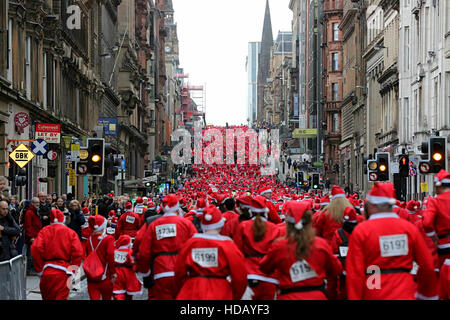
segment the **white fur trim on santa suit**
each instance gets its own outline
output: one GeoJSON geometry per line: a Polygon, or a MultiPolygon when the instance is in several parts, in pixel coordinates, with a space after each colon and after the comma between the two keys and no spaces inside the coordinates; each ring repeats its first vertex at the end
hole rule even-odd
{"type": "Polygon", "coordinates": [[[128,249],[132,248],[132,243],[131,243],[128,245],[121,246],[117,249],[128,249]]]}
{"type": "Polygon", "coordinates": [[[218,234],[211,234],[197,233],[193,235],[193,238],[210,239],[224,241],[228,241],[228,240],[232,241],[233,240],[229,237],[218,234]]]}
{"type": "Polygon", "coordinates": [[[320,203],[321,206],[325,205],[329,205],[329,202],[324,202],[320,203]]]}
{"type": "Polygon", "coordinates": [[[138,272],[136,273],[138,277],[143,277],[141,278],[147,277],[151,274],[151,270],[147,271],[149,272],[144,273],[138,272]]]}
{"type": "Polygon", "coordinates": [[[174,277],[175,275],[176,274],[172,271],[168,272],[165,272],[156,274],[153,276],[154,280],[156,280],[160,278],[169,277],[174,277]]]}
{"type": "Polygon", "coordinates": [[[428,297],[423,295],[418,292],[416,292],[415,297],[418,300],[438,300],[439,296],[428,297]]]}
{"type": "Polygon", "coordinates": [[[174,213],[178,212],[179,208],[180,210],[180,205],[178,204],[173,207],[171,209],[170,207],[166,205],[163,209],[165,213],[174,213]]]}
{"type": "Polygon", "coordinates": [[[268,190],[263,191],[259,194],[262,195],[266,193],[271,193],[272,191],[272,189],[268,189],[268,190]]]}
{"type": "Polygon", "coordinates": [[[70,271],[65,267],[60,265],[50,263],[46,263],[48,264],[45,264],[42,270],[38,275],[41,276],[46,268],[49,267],[56,269],[58,269],[66,272],[66,274],[71,275],[71,276],[75,274],[74,273],[70,271]]]}
{"type": "Polygon", "coordinates": [[[442,249],[450,248],[450,243],[446,243],[444,244],[439,244],[438,243],[437,248],[442,249]]]}
{"type": "Polygon", "coordinates": [[[450,265],[450,259],[445,259],[444,263],[442,264],[449,265],[450,265]]]}
{"type": "Polygon", "coordinates": [[[400,217],[396,214],[392,212],[385,212],[381,213],[378,213],[370,215],[369,220],[372,219],[389,218],[398,218],[400,217]]]}
{"type": "Polygon", "coordinates": [[[368,195],[366,200],[372,204],[378,205],[381,204],[390,204],[392,205],[396,204],[396,199],[387,197],[383,197],[379,196],[368,195]]]}
{"type": "Polygon", "coordinates": [[[166,217],[169,216],[177,216],[177,214],[169,212],[170,213],[165,213],[162,215],[166,217]]]}
{"type": "Polygon", "coordinates": [[[340,193],[333,196],[330,196],[330,199],[333,200],[336,198],[340,198],[341,197],[345,198],[346,197],[344,193],[340,193]]]}
{"type": "Polygon", "coordinates": [[[268,277],[263,276],[254,274],[248,274],[247,277],[247,279],[252,280],[258,280],[273,283],[278,285],[279,283],[279,281],[275,279],[268,277]]]}
{"type": "Polygon", "coordinates": [[[434,231],[433,231],[425,234],[427,235],[425,236],[432,237],[437,233],[434,231]]]}
{"type": "Polygon", "coordinates": [[[206,225],[205,224],[201,224],[202,230],[205,231],[209,230],[218,229],[223,227],[226,219],[224,218],[223,217],[220,221],[214,224],[206,225]]]}

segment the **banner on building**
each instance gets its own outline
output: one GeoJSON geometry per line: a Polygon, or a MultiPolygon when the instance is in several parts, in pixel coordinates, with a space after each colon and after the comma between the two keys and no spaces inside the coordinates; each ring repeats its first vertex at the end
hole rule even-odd
{"type": "Polygon", "coordinates": [[[315,129],[294,129],[292,137],[295,138],[316,138],[317,136],[317,128],[313,128],[315,129]]]}
{"type": "Polygon", "coordinates": [[[103,126],[105,135],[117,135],[117,128],[118,122],[117,118],[112,118],[100,117],[98,121],[98,125],[103,126]]]}
{"type": "Polygon", "coordinates": [[[296,117],[300,116],[299,115],[299,98],[298,93],[295,93],[293,97],[294,105],[294,112],[293,116],[296,117]]]}
{"type": "Polygon", "coordinates": [[[35,127],[35,139],[41,139],[47,142],[48,143],[53,143],[58,144],[60,143],[61,129],[61,125],[59,124],[53,124],[37,123],[35,127]]]}

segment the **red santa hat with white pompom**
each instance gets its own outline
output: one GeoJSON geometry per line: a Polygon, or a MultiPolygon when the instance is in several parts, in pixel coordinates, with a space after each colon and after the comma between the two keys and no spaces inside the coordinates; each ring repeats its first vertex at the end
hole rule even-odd
{"type": "Polygon", "coordinates": [[[164,211],[164,213],[177,213],[180,208],[179,201],[180,199],[174,194],[170,194],[166,196],[165,196],[162,201],[162,207],[164,211]]]}
{"type": "Polygon", "coordinates": [[[225,218],[223,218],[221,211],[214,205],[209,205],[205,209],[201,218],[201,226],[203,230],[204,231],[216,229],[219,229],[223,227],[225,222],[225,218]]]}

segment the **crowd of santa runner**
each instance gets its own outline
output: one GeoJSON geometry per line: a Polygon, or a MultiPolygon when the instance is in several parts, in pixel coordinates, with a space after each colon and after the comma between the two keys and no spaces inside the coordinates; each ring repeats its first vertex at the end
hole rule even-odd
{"type": "Polygon", "coordinates": [[[434,177],[434,185],[437,196],[418,201],[399,202],[396,198],[393,183],[376,183],[363,200],[356,194],[347,194],[337,185],[321,195],[306,192],[298,194],[296,189],[284,186],[271,176],[262,176],[260,165],[193,165],[193,178],[184,183],[183,188],[164,197],[161,202],[156,197],[138,197],[135,204],[126,201],[123,211],[111,209],[108,216],[94,213],[92,207],[86,206],[81,209],[85,219],[79,234],[65,224],[66,215],[57,208],[51,209],[49,225],[40,229],[31,244],[33,266],[40,276],[40,288],[43,299],[69,299],[68,279],[82,267],[87,278],[87,288],[91,300],[132,300],[135,295],[143,294],[143,287],[148,288],[148,299],[155,300],[274,300],[319,300],[332,299],[343,300],[450,299],[450,173],[443,170],[434,177]]]}

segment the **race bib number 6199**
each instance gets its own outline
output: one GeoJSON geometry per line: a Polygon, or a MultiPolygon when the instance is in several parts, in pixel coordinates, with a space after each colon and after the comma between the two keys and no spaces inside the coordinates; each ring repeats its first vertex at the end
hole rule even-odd
{"type": "Polygon", "coordinates": [[[209,267],[218,267],[218,248],[199,248],[195,249],[192,249],[192,260],[201,266],[206,268],[209,267]]]}

